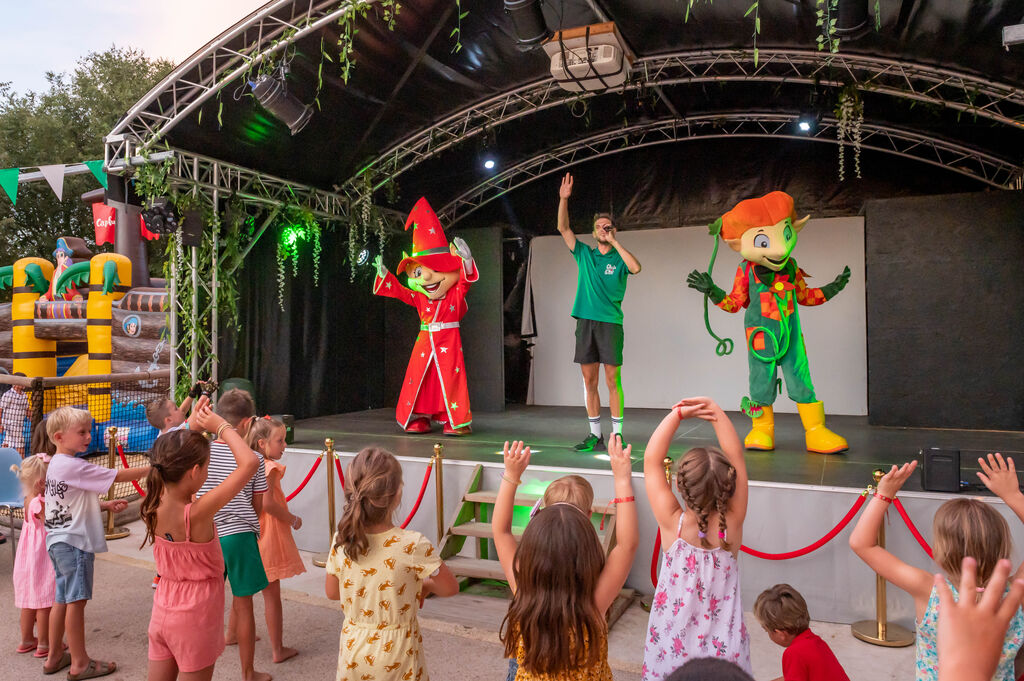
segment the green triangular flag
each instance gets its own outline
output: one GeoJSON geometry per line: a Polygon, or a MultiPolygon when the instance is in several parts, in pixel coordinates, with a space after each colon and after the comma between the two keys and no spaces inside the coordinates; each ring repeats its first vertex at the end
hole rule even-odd
{"type": "Polygon", "coordinates": [[[19,168],[9,168],[7,169],[0,169],[0,186],[6,193],[14,204],[16,204],[16,200],[20,170],[19,168]]]}
{"type": "Polygon", "coordinates": [[[85,161],[84,163],[103,187],[104,189],[108,189],[108,181],[106,173],[102,170],[103,160],[94,160],[90,161],[85,161]]]}

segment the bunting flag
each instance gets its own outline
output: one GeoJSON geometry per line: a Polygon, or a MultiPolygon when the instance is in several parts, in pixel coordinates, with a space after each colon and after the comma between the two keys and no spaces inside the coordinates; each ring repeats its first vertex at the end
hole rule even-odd
{"type": "Polygon", "coordinates": [[[7,169],[0,169],[0,186],[8,196],[13,204],[16,204],[20,168],[9,168],[7,169]]]}
{"type": "Polygon", "coordinates": [[[105,243],[115,243],[115,234],[116,214],[114,206],[108,206],[99,202],[92,204],[96,241],[97,245],[101,245],[105,243]]]}
{"type": "Polygon", "coordinates": [[[107,174],[102,170],[103,166],[103,160],[92,160],[83,162],[91,172],[104,189],[108,189],[108,183],[107,174]]]}
{"type": "Polygon", "coordinates": [[[141,214],[139,217],[140,223],[140,233],[143,238],[147,240],[151,240],[158,239],[160,235],[151,231],[146,228],[145,222],[141,214]]]}
{"type": "Polygon", "coordinates": [[[65,165],[63,164],[58,164],[54,165],[38,166],[40,172],[57,197],[58,201],[62,201],[65,165]]]}

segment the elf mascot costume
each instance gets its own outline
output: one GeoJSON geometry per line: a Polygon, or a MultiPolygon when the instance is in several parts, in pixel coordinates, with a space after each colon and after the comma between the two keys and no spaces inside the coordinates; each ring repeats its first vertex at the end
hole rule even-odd
{"type": "Polygon", "coordinates": [[[470,433],[472,420],[459,325],[468,308],[465,297],[472,283],[478,280],[478,272],[468,246],[458,237],[449,245],[441,224],[425,198],[420,198],[406,221],[406,229],[413,228],[413,253],[404,256],[396,271],[408,275],[408,287],[402,286],[396,277],[384,267],[380,255],[374,261],[377,271],[373,287],[373,294],[395,298],[417,309],[420,320],[420,330],[415,342],[396,408],[396,419],[401,427],[411,433],[431,432],[431,420],[443,424],[443,434],[456,436],[470,433]]]}
{"type": "Polygon", "coordinates": [[[736,271],[732,291],[728,295],[713,282],[710,272],[693,271],[687,276],[688,285],[704,294],[721,309],[733,313],[745,308],[744,318],[748,355],[750,397],[743,400],[743,411],[754,420],[752,429],[745,439],[746,449],[774,450],[774,417],[772,405],[776,399],[777,369],[781,367],[789,397],[796,403],[805,432],[806,448],[812,452],[830,454],[845,451],[848,446],[845,439],[826,428],[823,403],[817,400],[811,380],[797,305],[813,306],[825,303],[845,287],[850,277],[849,266],[831,283],[820,288],[808,287],[805,273],[791,256],[800,231],[810,216],[797,220],[792,196],[778,190],[759,198],[742,201],[711,226],[712,235],[720,234],[723,241],[745,258],[736,271]]]}

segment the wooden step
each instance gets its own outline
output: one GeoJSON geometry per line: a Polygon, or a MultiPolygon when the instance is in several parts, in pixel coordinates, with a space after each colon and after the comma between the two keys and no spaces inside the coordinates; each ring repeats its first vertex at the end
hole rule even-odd
{"type": "Polygon", "coordinates": [[[506,580],[506,578],[499,562],[495,560],[480,559],[458,556],[446,559],[445,563],[455,575],[484,579],[506,580]]]}
{"type": "MultiPolygon", "coordinates": [[[[465,502],[490,504],[494,504],[496,500],[498,492],[495,490],[481,490],[467,493],[463,497],[465,502]]],[[[591,513],[601,514],[614,515],[617,507],[608,499],[595,499],[591,508],[591,513]]],[[[514,505],[519,506],[533,506],[540,497],[540,495],[517,494],[514,499],[514,505]]]]}
{"type": "MultiPolygon", "coordinates": [[[[470,537],[492,539],[493,533],[491,524],[487,522],[470,521],[456,525],[451,528],[451,534],[470,537]]],[[[516,540],[520,540],[526,527],[512,526],[512,533],[516,540]]],[[[597,530],[599,540],[604,546],[606,532],[597,530]]]]}

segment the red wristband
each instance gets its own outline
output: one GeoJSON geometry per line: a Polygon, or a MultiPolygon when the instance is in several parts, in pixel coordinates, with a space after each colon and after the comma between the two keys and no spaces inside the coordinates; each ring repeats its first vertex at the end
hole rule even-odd
{"type": "Polygon", "coordinates": [[[882,500],[887,503],[892,503],[894,500],[894,498],[888,497],[879,493],[876,491],[873,495],[873,496],[882,500]]]}
{"type": "Polygon", "coordinates": [[[615,498],[610,502],[614,504],[633,502],[635,501],[635,496],[629,496],[622,498],[615,498]]]}

